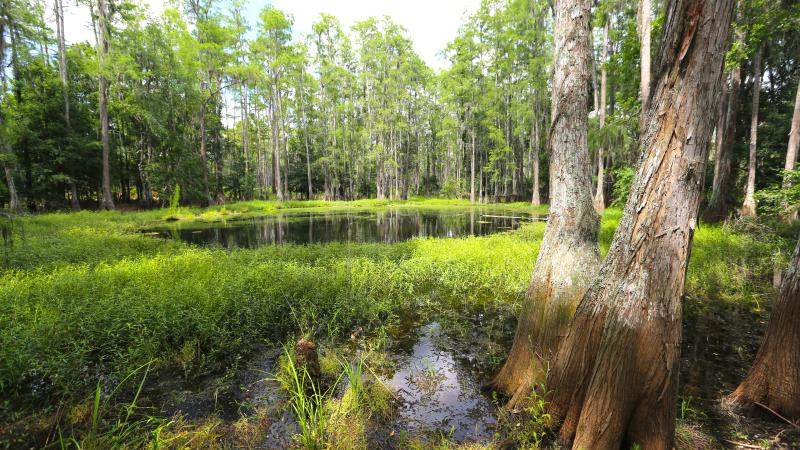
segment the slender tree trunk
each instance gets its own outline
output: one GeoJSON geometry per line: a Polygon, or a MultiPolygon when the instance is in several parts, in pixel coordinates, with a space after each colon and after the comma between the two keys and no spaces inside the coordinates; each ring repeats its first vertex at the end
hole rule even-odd
{"type": "MultiPolygon", "coordinates": [[[[301,67],[298,94],[300,103],[302,118],[303,133],[306,157],[307,175],[308,198],[310,201],[313,197],[313,192],[311,168],[311,160],[308,135],[308,127],[304,99],[303,81],[304,77],[304,68],[301,67]]],[[[371,142],[371,131],[370,133],[370,144],[371,142]]]]}
{"type": "Polygon", "coordinates": [[[651,0],[640,0],[638,14],[638,30],[640,38],[640,99],[641,103],[640,128],[643,131],[646,127],[645,121],[648,115],[650,91],[651,65],[651,58],[650,54],[651,50],[651,0]]]}
{"type": "Polygon", "coordinates": [[[590,162],[587,139],[588,131],[589,29],[591,0],[561,0],[556,3],[555,26],[555,40],[551,127],[550,208],[548,222],[533,271],[526,299],[521,310],[511,351],[504,366],[493,381],[494,386],[510,394],[511,398],[507,406],[513,408],[524,405],[534,387],[544,380],[551,356],[557,348],[578,302],[596,273],[600,260],[597,240],[598,232],[598,216],[592,205],[590,162]]]}
{"type": "Polygon", "coordinates": [[[600,272],[580,303],[548,377],[549,411],[560,426],[560,440],[573,442],[573,449],[614,449],[636,445],[644,449],[672,449],[674,434],[675,406],[680,359],[681,307],[690,248],[701,198],[709,140],[713,123],[707,120],[707,112],[718,106],[718,93],[734,0],[673,0],[666,6],[663,39],[659,54],[651,106],[652,118],[643,136],[637,173],[620,223],[600,272]]]}
{"type": "Polygon", "coordinates": [[[64,104],[64,114],[65,122],[69,128],[70,122],[69,93],[68,87],[67,68],[63,15],[64,13],[62,0],[54,0],[54,8],[57,30],[58,50],[59,72],[60,78],[62,85],[62,92],[64,104]]]}
{"type": "MultiPolygon", "coordinates": [[[[724,122],[720,121],[722,128],[718,128],[718,133],[715,152],[715,162],[711,196],[706,210],[704,214],[704,219],[710,222],[722,220],[727,217],[733,203],[732,194],[734,187],[734,178],[731,173],[734,155],[735,130],[740,99],[740,91],[742,79],[741,65],[737,65],[729,73],[729,86],[723,85],[723,102],[725,106],[720,114],[724,116],[724,122]]],[[[739,0],[737,4],[736,21],[741,23],[744,19],[743,2],[739,0]]],[[[737,30],[735,34],[735,45],[740,46],[744,44],[745,35],[743,31],[737,30]]]]}
{"type": "Polygon", "coordinates": [[[200,114],[199,118],[200,124],[200,154],[204,197],[203,198],[204,206],[210,205],[212,201],[210,194],[208,177],[207,154],[207,143],[206,120],[206,114],[207,106],[205,101],[203,101],[200,108],[200,114]]]}
{"type": "Polygon", "coordinates": [[[277,80],[274,80],[272,90],[272,100],[270,109],[271,115],[271,122],[273,157],[274,179],[273,179],[276,195],[278,201],[284,201],[284,196],[281,178],[281,172],[280,151],[281,143],[279,134],[280,130],[278,115],[278,109],[277,80]]]}
{"type": "MultiPolygon", "coordinates": [[[[65,44],[64,25],[64,13],[62,0],[54,0],[54,9],[57,31],[59,73],[61,82],[64,107],[64,118],[67,131],[71,131],[69,92],[67,73],[67,60],[65,44]]],[[[74,177],[70,178],[69,183],[71,194],[71,209],[74,211],[80,211],[80,205],[77,190],[77,186],[74,177]]]]}
{"type": "Polygon", "coordinates": [[[100,204],[101,209],[111,210],[115,208],[112,195],[110,179],[110,166],[109,155],[110,151],[109,134],[108,102],[109,88],[109,83],[104,72],[108,68],[106,67],[109,51],[108,8],[106,4],[106,0],[97,0],[98,20],[98,54],[100,61],[101,72],[99,78],[99,110],[101,126],[102,161],[102,196],[100,204]]]}
{"type": "MultiPolygon", "coordinates": [[[[786,156],[785,161],[784,170],[789,171],[794,170],[800,146],[800,85],[799,83],[796,95],[786,156]]],[[[797,205],[794,209],[784,215],[783,218],[786,222],[792,222],[798,219],[798,214],[797,205]]],[[[792,183],[788,175],[783,178],[783,187],[788,189],[792,183]]],[[[791,205],[783,205],[787,208],[791,205]]]]}
{"type": "Polygon", "coordinates": [[[286,199],[290,199],[290,194],[288,186],[288,172],[289,162],[288,139],[288,134],[286,130],[285,119],[285,115],[283,109],[283,99],[280,90],[278,90],[278,109],[280,120],[280,127],[281,141],[283,145],[283,155],[284,159],[283,164],[283,193],[286,199]]]}
{"type": "Polygon", "coordinates": [[[746,217],[753,217],[756,215],[755,184],[757,161],[757,141],[758,119],[758,113],[761,82],[761,70],[762,48],[759,47],[754,57],[753,66],[753,71],[752,104],[750,134],[748,169],[748,174],[744,202],[743,202],[741,214],[746,217]]]}
{"type": "Polygon", "coordinates": [[[14,212],[20,211],[20,205],[17,191],[12,171],[8,165],[4,162],[3,167],[10,198],[9,203],[9,209],[14,212]]]}
{"type": "Polygon", "coordinates": [[[470,190],[470,202],[475,204],[475,160],[476,156],[475,137],[475,132],[474,127],[471,131],[471,155],[470,190]]]}
{"type": "MultiPolygon", "coordinates": [[[[1,155],[6,156],[2,165],[7,186],[9,193],[9,209],[13,212],[19,211],[20,205],[12,168],[13,160],[11,145],[5,140],[0,143],[1,155]]],[[[6,25],[5,21],[0,20],[0,87],[4,92],[7,88],[5,68],[5,39],[6,25]]],[[[0,107],[0,129],[4,128],[5,122],[5,116],[4,112],[0,107]]]]}
{"type": "Polygon", "coordinates": [[[541,206],[539,177],[540,165],[540,151],[539,144],[540,140],[539,135],[539,122],[537,117],[532,122],[531,136],[530,140],[532,148],[532,200],[531,202],[532,206],[541,206]]]}
{"type": "MultiPolygon", "coordinates": [[[[609,30],[609,18],[606,16],[605,21],[603,37],[603,48],[602,57],[600,97],[599,125],[600,129],[604,128],[606,116],[607,83],[607,70],[606,65],[608,61],[609,45],[609,40],[608,36],[609,30]]],[[[598,161],[597,171],[597,182],[596,191],[593,203],[595,210],[601,215],[605,208],[604,183],[604,152],[602,146],[598,148],[597,163],[598,161]]]]}
{"type": "Polygon", "coordinates": [[[800,240],[799,238],[789,265],[783,276],[779,294],[773,308],[765,336],[754,362],[746,377],[728,399],[739,404],[761,403],[793,420],[800,420],[800,328],[798,324],[800,320],[800,240]]]}
{"type": "Polygon", "coordinates": [[[704,214],[704,219],[710,222],[722,220],[727,216],[731,206],[731,194],[733,187],[733,178],[731,174],[735,133],[735,128],[739,106],[739,95],[741,83],[741,68],[738,66],[730,71],[730,84],[728,88],[723,85],[723,106],[717,130],[717,140],[715,147],[714,172],[711,195],[708,206],[704,214]]]}
{"type": "MultiPolygon", "coordinates": [[[[246,80],[242,81],[241,93],[242,97],[241,101],[242,113],[242,145],[244,164],[244,171],[245,179],[248,179],[250,169],[249,166],[250,148],[249,115],[249,88],[246,80]]],[[[252,189],[247,185],[248,190],[243,192],[243,197],[247,200],[252,199],[252,189]]]]}

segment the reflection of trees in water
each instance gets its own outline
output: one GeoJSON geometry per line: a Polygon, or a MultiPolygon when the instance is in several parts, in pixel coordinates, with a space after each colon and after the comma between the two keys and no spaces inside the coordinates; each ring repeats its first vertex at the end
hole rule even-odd
{"type": "Polygon", "coordinates": [[[427,211],[396,209],[388,209],[372,213],[353,212],[349,213],[328,212],[323,214],[315,213],[303,215],[293,214],[283,214],[267,218],[256,218],[244,221],[233,221],[198,230],[172,227],[161,233],[166,237],[171,237],[200,245],[218,245],[230,248],[252,248],[265,245],[292,243],[298,244],[336,242],[373,242],[394,243],[417,237],[456,237],[472,235],[483,235],[518,227],[520,220],[513,217],[520,214],[508,215],[496,211],[488,215],[479,209],[456,211],[427,211]]]}

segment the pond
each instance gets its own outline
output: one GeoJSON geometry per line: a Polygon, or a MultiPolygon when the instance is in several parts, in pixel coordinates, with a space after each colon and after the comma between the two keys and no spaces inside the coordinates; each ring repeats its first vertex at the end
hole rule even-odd
{"type": "Polygon", "coordinates": [[[487,209],[479,208],[445,209],[436,210],[428,209],[394,208],[380,211],[338,211],[285,213],[269,216],[229,220],[207,223],[173,223],[147,229],[145,233],[203,246],[220,246],[228,248],[254,248],[266,245],[348,242],[361,243],[368,242],[395,243],[418,237],[429,237],[444,238],[486,235],[518,228],[521,223],[534,220],[544,220],[544,216],[538,216],[523,212],[495,208],[487,209]]]}

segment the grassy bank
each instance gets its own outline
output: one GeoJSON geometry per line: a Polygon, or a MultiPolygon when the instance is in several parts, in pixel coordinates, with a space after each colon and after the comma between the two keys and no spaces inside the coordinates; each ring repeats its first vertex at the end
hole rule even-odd
{"type": "MultiPolygon", "coordinates": [[[[434,314],[440,311],[504,311],[514,314],[523,297],[545,224],[531,223],[517,231],[486,236],[455,239],[420,239],[394,244],[343,244],[270,246],[252,250],[203,249],[139,234],[138,228],[176,215],[182,220],[208,220],[274,213],[282,209],[387,208],[394,203],[374,201],[339,203],[248,202],[205,210],[185,209],[134,213],[90,212],[34,216],[15,219],[13,241],[5,247],[3,272],[0,281],[0,424],[0,430],[31,417],[51,417],[62,406],[90,397],[99,382],[105,392],[147,362],[154,370],[178,367],[188,380],[231,369],[258,344],[278,345],[301,332],[311,332],[333,342],[360,327],[374,334],[411,314],[434,314]]],[[[736,363],[729,378],[735,380],[747,366],[774,291],[770,283],[776,253],[789,247],[784,241],[760,239],[723,227],[702,226],[696,233],[688,277],[686,309],[688,335],[721,325],[731,336],[720,336],[720,348],[741,347],[727,364],[736,363]],[[733,328],[742,320],[751,321],[751,335],[739,336],[733,328]]],[[[606,252],[621,212],[608,209],[602,221],[601,248],[606,252]]],[[[464,208],[468,203],[425,200],[404,203],[399,207],[464,208]]],[[[502,205],[530,212],[527,204],[502,205]]],[[[698,388],[697,396],[713,395],[698,388]]]]}

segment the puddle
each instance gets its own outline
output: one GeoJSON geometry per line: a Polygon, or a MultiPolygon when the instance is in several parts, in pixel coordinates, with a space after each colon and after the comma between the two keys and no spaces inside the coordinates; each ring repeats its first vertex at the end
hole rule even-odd
{"type": "MultiPolygon", "coordinates": [[[[409,437],[429,442],[444,437],[453,442],[486,442],[494,440],[496,428],[496,407],[480,392],[481,367],[478,343],[481,337],[471,333],[463,340],[445,336],[439,323],[435,322],[411,330],[394,342],[394,360],[395,372],[381,376],[381,381],[394,392],[398,400],[395,412],[385,421],[369,424],[368,432],[369,448],[394,448],[404,443],[399,439],[405,431],[409,437]]],[[[274,449],[294,448],[293,438],[300,430],[286,394],[272,377],[283,349],[258,346],[243,367],[226,375],[205,378],[188,385],[180,372],[161,373],[144,389],[142,401],[168,417],[179,415],[192,422],[201,422],[210,417],[220,418],[224,424],[220,432],[224,435],[238,419],[260,417],[263,433],[253,448],[274,449]]],[[[346,384],[344,379],[336,390],[337,398],[344,392],[346,384]]]]}
{"type": "Polygon", "coordinates": [[[435,322],[420,328],[419,338],[408,355],[400,356],[397,362],[398,369],[390,378],[382,380],[403,400],[392,427],[394,432],[407,431],[411,435],[438,432],[454,441],[461,442],[491,440],[494,436],[496,423],[495,408],[488,399],[481,394],[477,376],[465,365],[457,361],[452,352],[442,344],[448,339],[442,335],[440,325],[435,322]]]}

